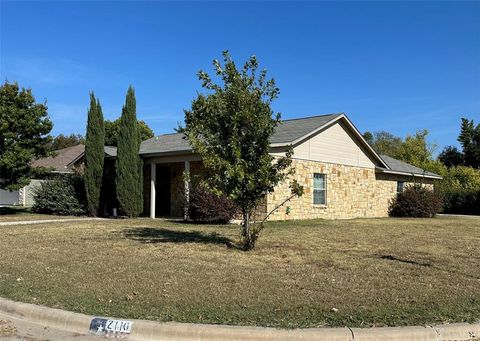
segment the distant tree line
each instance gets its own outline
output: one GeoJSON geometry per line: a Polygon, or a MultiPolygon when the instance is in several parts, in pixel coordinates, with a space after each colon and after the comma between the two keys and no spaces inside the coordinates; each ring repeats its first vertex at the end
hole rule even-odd
{"type": "MultiPolygon", "coordinates": [[[[113,121],[105,120],[105,146],[118,146],[118,136],[120,131],[121,121],[121,116],[119,118],[113,121]]],[[[155,132],[142,120],[138,120],[138,128],[140,136],[140,140],[143,141],[153,137],[155,132]]]]}
{"type": "Polygon", "coordinates": [[[431,172],[437,173],[443,177],[442,181],[437,182],[435,189],[443,198],[443,208],[445,212],[468,214],[480,214],[480,124],[462,117],[458,139],[461,149],[454,146],[446,146],[438,156],[434,158],[435,145],[427,140],[428,130],[417,131],[414,135],[408,135],[403,139],[388,132],[382,131],[373,133],[367,132],[362,135],[378,153],[390,156],[431,172]]]}
{"type": "Polygon", "coordinates": [[[457,166],[461,165],[480,169],[480,123],[476,125],[473,120],[469,120],[462,117],[461,130],[457,140],[461,143],[462,150],[458,150],[456,146],[446,146],[439,156],[439,160],[448,167],[457,166]]]}
{"type": "Polygon", "coordinates": [[[83,135],[79,134],[73,134],[73,133],[69,135],[60,134],[54,137],[53,138],[51,142],[48,146],[49,151],[53,151],[69,147],[75,146],[79,144],[85,144],[85,139],[83,135]]]}
{"type": "MultiPolygon", "coordinates": [[[[73,134],[68,135],[60,134],[54,137],[47,147],[49,151],[53,151],[73,146],[80,144],[85,144],[85,137],[80,134],[73,134]]],[[[120,118],[113,121],[108,120],[104,120],[105,140],[105,146],[112,146],[116,147],[120,128],[120,118]]],[[[141,141],[143,141],[153,137],[154,133],[152,129],[142,120],[138,120],[141,141]]]]}

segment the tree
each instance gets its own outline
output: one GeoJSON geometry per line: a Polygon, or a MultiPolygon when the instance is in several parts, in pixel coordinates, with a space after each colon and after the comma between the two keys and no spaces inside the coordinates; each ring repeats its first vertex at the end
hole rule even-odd
{"type": "Polygon", "coordinates": [[[439,155],[438,158],[445,166],[450,167],[462,165],[464,164],[464,156],[462,152],[457,149],[457,147],[453,146],[446,146],[443,150],[439,155]]]}
{"type": "MultiPolygon", "coordinates": [[[[242,69],[238,70],[228,51],[223,51],[224,66],[217,60],[212,61],[216,75],[221,80],[219,84],[215,83],[205,71],[199,71],[198,76],[208,94],[200,94],[193,102],[190,110],[185,110],[185,126],[177,129],[186,135],[195,152],[199,154],[208,173],[205,180],[215,190],[224,194],[235,202],[242,212],[242,236],[241,249],[248,250],[253,248],[263,225],[249,223],[252,212],[262,199],[293,172],[291,165],[291,149],[286,153],[285,157],[275,157],[269,154],[269,140],[280,121],[280,113],[274,115],[270,104],[280,94],[274,80],[266,78],[266,70],[262,70],[257,76],[258,63],[256,57],[252,56],[245,64],[242,69]]],[[[292,196],[301,195],[304,189],[293,181],[292,186],[292,196]]]]}
{"type": "Polygon", "coordinates": [[[71,133],[73,134],[67,135],[60,134],[53,138],[53,140],[48,148],[52,151],[74,146],[81,144],[85,144],[85,138],[80,134],[75,134],[71,133]]]}
{"type": "Polygon", "coordinates": [[[384,154],[411,164],[418,167],[428,170],[437,168],[440,166],[432,158],[436,145],[427,141],[428,130],[424,129],[418,131],[413,135],[408,135],[403,139],[385,131],[376,132],[374,133],[366,132],[362,135],[378,154],[384,154]]]}
{"type": "Polygon", "coordinates": [[[117,196],[122,212],[130,217],[137,217],[143,210],[143,162],[139,156],[140,140],[140,134],[136,116],[136,102],[134,90],[130,85],[127,94],[125,103],[120,120],[120,127],[118,135],[116,167],[117,177],[117,196]]]}
{"type": "Polygon", "coordinates": [[[398,154],[400,148],[402,144],[402,139],[390,133],[385,131],[381,131],[372,133],[367,131],[363,135],[363,136],[376,152],[380,154],[384,154],[393,157],[398,154]]]}
{"type": "MultiPolygon", "coordinates": [[[[117,141],[120,128],[120,117],[116,120],[112,121],[106,120],[105,123],[105,142],[107,146],[117,146],[117,141]]],[[[143,141],[153,137],[154,133],[152,129],[142,120],[138,121],[140,136],[141,141],[143,141]]]]}
{"type": "Polygon", "coordinates": [[[405,139],[400,146],[397,152],[393,157],[418,167],[423,168],[425,167],[423,166],[433,160],[433,154],[436,148],[436,145],[427,141],[428,132],[427,128],[422,130],[418,130],[414,135],[407,135],[405,139]]]}
{"type": "Polygon", "coordinates": [[[29,184],[31,178],[37,173],[36,169],[31,167],[31,161],[35,158],[40,158],[48,155],[48,146],[51,141],[51,137],[49,134],[53,126],[51,121],[48,116],[47,107],[46,103],[40,104],[36,102],[31,90],[23,88],[20,90],[17,83],[9,83],[7,80],[0,88],[0,173],[3,180],[0,184],[0,187],[10,190],[15,190],[29,184]]]}
{"type": "Polygon", "coordinates": [[[87,203],[87,207],[90,214],[94,216],[98,215],[99,211],[101,189],[103,176],[105,135],[103,116],[102,109],[99,100],[95,98],[94,93],[90,92],[90,107],[88,111],[88,116],[86,133],[85,154],[85,170],[84,174],[87,203]]]}
{"type": "Polygon", "coordinates": [[[463,149],[464,159],[464,165],[476,168],[480,168],[480,124],[475,125],[473,120],[469,120],[465,118],[462,118],[461,131],[458,140],[461,144],[463,149]]]}
{"type": "Polygon", "coordinates": [[[363,134],[363,138],[372,146],[374,142],[374,135],[370,132],[368,131],[363,134]]]}

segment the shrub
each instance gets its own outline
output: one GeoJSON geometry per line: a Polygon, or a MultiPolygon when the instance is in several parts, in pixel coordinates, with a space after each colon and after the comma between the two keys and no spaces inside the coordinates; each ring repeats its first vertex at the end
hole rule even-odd
{"type": "Polygon", "coordinates": [[[189,199],[189,216],[193,221],[207,223],[227,223],[234,217],[238,210],[234,203],[224,195],[217,195],[213,193],[204,186],[202,185],[197,185],[190,190],[189,199]]]}
{"type": "Polygon", "coordinates": [[[459,166],[448,168],[448,172],[443,175],[443,180],[438,183],[435,188],[443,199],[444,204],[443,209],[445,213],[464,214],[480,214],[480,170],[471,167],[459,166]]]}
{"type": "Polygon", "coordinates": [[[409,186],[402,192],[397,194],[390,204],[389,211],[389,215],[395,217],[432,217],[442,209],[442,201],[439,195],[426,187],[416,186],[409,186]]]}
{"type": "Polygon", "coordinates": [[[446,213],[461,214],[465,214],[480,215],[480,189],[444,189],[443,193],[444,211],[446,213]]]}
{"type": "Polygon", "coordinates": [[[67,177],[50,180],[41,183],[40,187],[35,190],[34,197],[34,204],[32,208],[33,212],[58,215],[82,215],[86,213],[85,206],[85,195],[83,179],[77,175],[67,176],[67,177]]]}

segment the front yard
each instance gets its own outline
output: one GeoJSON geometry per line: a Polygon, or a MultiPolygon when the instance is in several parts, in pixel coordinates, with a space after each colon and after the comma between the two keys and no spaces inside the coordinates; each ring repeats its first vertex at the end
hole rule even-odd
{"type": "Polygon", "coordinates": [[[0,227],[0,297],[66,309],[89,314],[168,321],[271,326],[283,327],[413,325],[459,321],[480,320],[480,219],[438,218],[433,219],[376,219],[269,223],[260,238],[256,250],[247,253],[226,248],[225,243],[238,237],[238,226],[216,226],[185,224],[168,221],[152,221],[147,219],[98,221],[0,227]]]}

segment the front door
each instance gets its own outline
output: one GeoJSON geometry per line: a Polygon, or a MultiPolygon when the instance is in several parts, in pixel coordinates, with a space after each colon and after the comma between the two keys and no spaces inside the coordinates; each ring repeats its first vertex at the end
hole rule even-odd
{"type": "Polygon", "coordinates": [[[170,206],[171,184],[171,173],[170,166],[161,166],[157,164],[156,171],[156,215],[161,216],[170,216],[170,206]]]}

